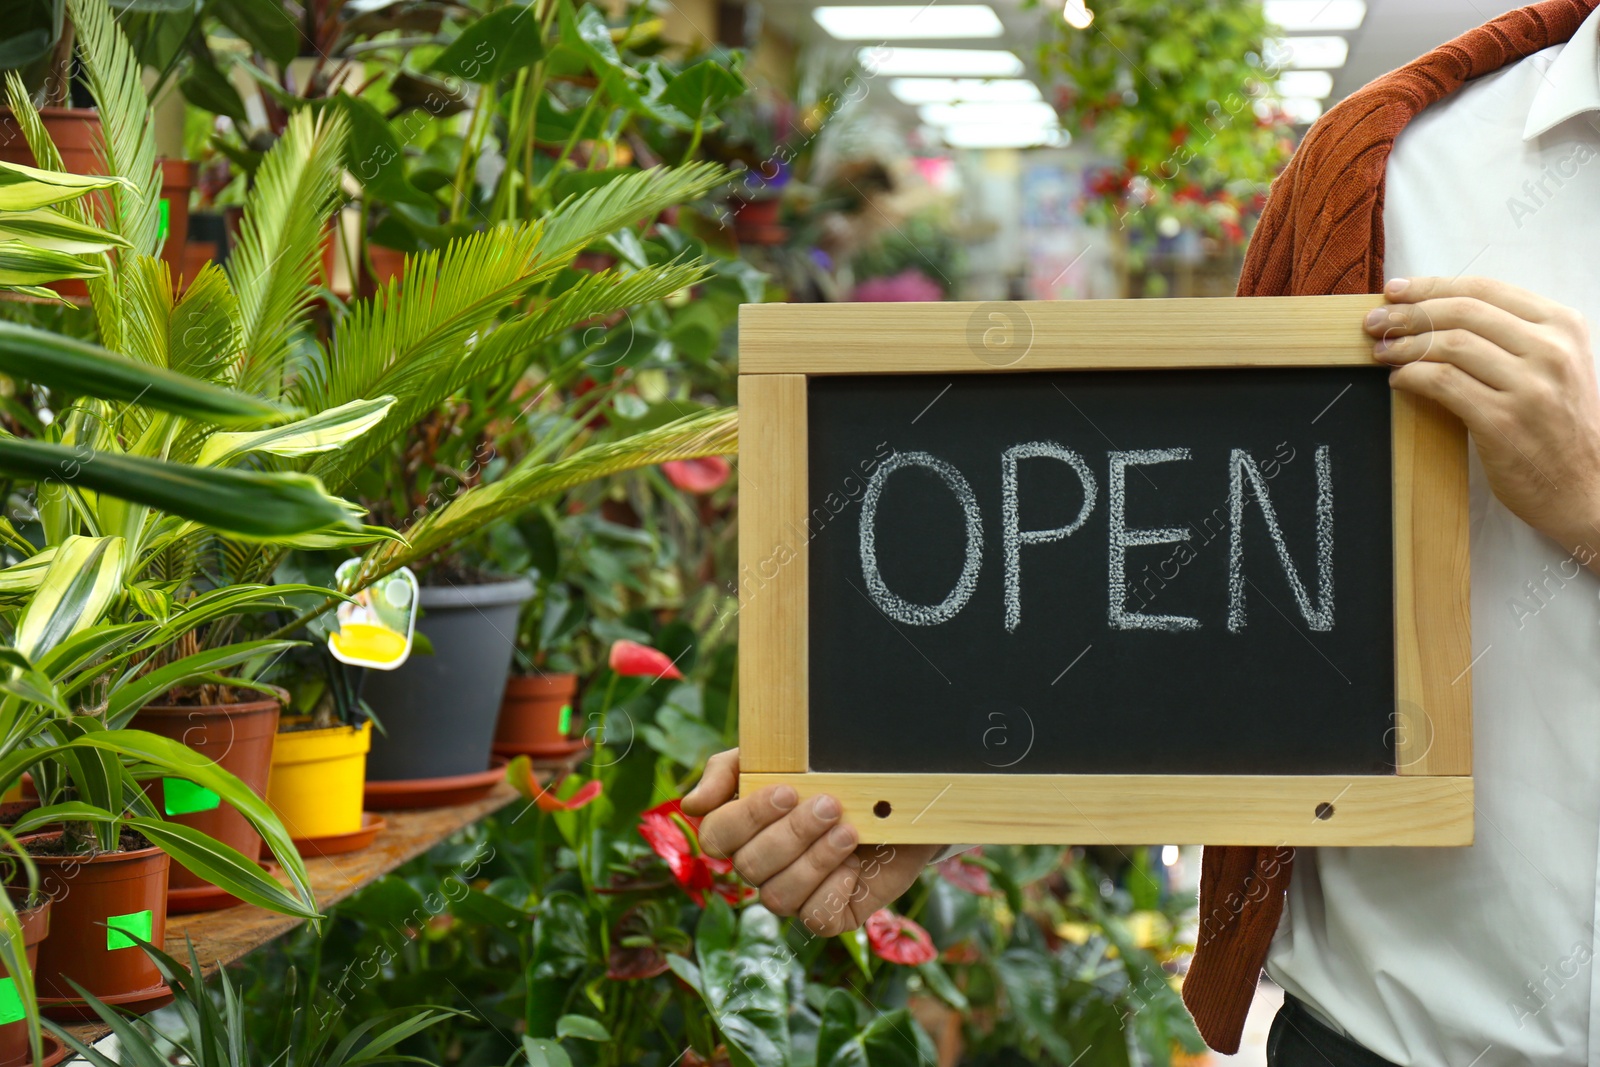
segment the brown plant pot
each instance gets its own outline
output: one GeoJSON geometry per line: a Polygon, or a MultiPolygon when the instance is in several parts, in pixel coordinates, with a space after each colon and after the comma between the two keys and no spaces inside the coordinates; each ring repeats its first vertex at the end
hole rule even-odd
{"type": "MultiPolygon", "coordinates": [[[[259,796],[265,796],[279,718],[280,702],[268,699],[210,706],[146,705],[128,725],[181,742],[238,777],[259,796]]],[[[193,827],[253,858],[260,853],[262,839],[240,812],[208,791],[181,780],[162,779],[147,786],[158,808],[167,819],[193,827]]],[[[233,906],[239,901],[175,862],[171,865],[167,910],[174,913],[233,906]]]]}
{"type": "Polygon", "coordinates": [[[788,230],[779,224],[781,201],[775,197],[750,200],[734,199],[732,212],[735,235],[740,242],[761,245],[781,245],[788,236],[788,230]]]}
{"type": "MultiPolygon", "coordinates": [[[[40,945],[35,979],[42,1013],[52,1019],[68,1021],[96,1018],[68,981],[69,977],[103,1002],[136,1012],[150,1011],[172,999],[158,969],[138,944],[122,935],[121,930],[130,930],[158,947],[165,942],[166,914],[165,907],[170,859],[161,849],[151,846],[135,850],[64,856],[31,854],[40,876],[40,890],[52,898],[51,936],[40,945]]],[[[24,839],[24,846],[36,846],[59,837],[60,833],[35,835],[24,839]]]]}
{"type": "MultiPolygon", "coordinates": [[[[47,896],[40,905],[18,912],[30,972],[36,968],[40,944],[48,935],[50,924],[51,902],[47,896]]],[[[21,1067],[31,1062],[31,1050],[29,1046],[26,1017],[18,1019],[13,1018],[0,1025],[0,1067],[21,1067]]],[[[4,964],[0,961],[0,982],[10,982],[15,980],[4,964]]],[[[5,1003],[16,1004],[8,996],[5,1003]]]]}
{"type": "Polygon", "coordinates": [[[402,278],[406,252],[368,243],[366,250],[370,266],[364,262],[362,266],[362,294],[369,296],[387,286],[392,279],[402,278]]]}
{"type": "MultiPolygon", "coordinates": [[[[47,107],[40,110],[41,121],[60,154],[65,172],[83,175],[100,175],[106,173],[99,152],[103,137],[101,122],[97,110],[84,108],[47,107]]],[[[0,160],[28,166],[37,166],[37,162],[10,108],[0,108],[0,160]]],[[[75,303],[88,302],[88,288],[82,279],[66,279],[47,286],[75,303]]]]}
{"type": "Polygon", "coordinates": [[[193,274],[185,274],[188,236],[191,192],[195,184],[197,165],[191,161],[163,159],[160,163],[162,180],[161,195],[167,222],[166,238],[161,250],[161,258],[171,267],[175,282],[179,276],[192,280],[193,274]]]}
{"type": "Polygon", "coordinates": [[[496,729],[494,745],[496,751],[532,754],[541,750],[554,750],[568,742],[571,713],[563,714],[563,709],[571,706],[577,690],[577,677],[570,673],[549,673],[535,676],[513,676],[507,679],[496,729]]]}

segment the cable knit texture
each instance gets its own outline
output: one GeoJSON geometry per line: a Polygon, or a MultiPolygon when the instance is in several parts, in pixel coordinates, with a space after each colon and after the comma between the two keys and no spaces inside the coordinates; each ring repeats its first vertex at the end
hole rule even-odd
{"type": "MultiPolygon", "coordinates": [[[[1600,0],[1548,0],[1504,14],[1368,85],[1333,107],[1315,125],[1274,185],[1247,254],[1238,289],[1240,296],[1376,293],[1382,288],[1384,252],[1383,210],[1386,161],[1397,135],[1414,116],[1467,82],[1570,39],[1600,0]]],[[[1293,866],[1293,849],[1233,846],[1206,848],[1203,859],[1197,949],[1183,985],[1183,998],[1208,1046],[1220,1052],[1234,1054],[1281,913],[1293,866]]]]}

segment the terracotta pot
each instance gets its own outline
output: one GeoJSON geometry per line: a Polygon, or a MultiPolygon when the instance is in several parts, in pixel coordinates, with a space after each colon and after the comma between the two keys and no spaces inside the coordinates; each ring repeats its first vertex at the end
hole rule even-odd
{"type": "Polygon", "coordinates": [[[387,286],[390,280],[402,278],[406,253],[393,249],[369,243],[366,250],[370,263],[370,269],[363,263],[362,292],[368,296],[387,286]]]}
{"type": "MultiPolygon", "coordinates": [[[[269,699],[210,706],[145,706],[128,725],[179,741],[237,776],[260,797],[266,794],[280,709],[279,701],[269,699]]],[[[172,821],[191,826],[251,857],[259,855],[262,839],[242,814],[209,791],[181,779],[167,778],[150,784],[148,789],[161,813],[172,821]]],[[[198,894],[192,891],[212,888],[207,881],[175,862],[171,867],[169,912],[232,906],[238,900],[225,894],[198,894]]]]}
{"type": "Polygon", "coordinates": [[[776,196],[754,200],[734,199],[732,206],[735,236],[742,242],[763,245],[781,244],[787,237],[787,229],[779,224],[781,202],[776,196]]]}
{"type": "MultiPolygon", "coordinates": [[[[161,849],[151,846],[136,850],[66,856],[33,854],[43,892],[52,898],[51,936],[41,944],[35,978],[43,1015],[69,1021],[91,1016],[67,979],[71,979],[102,1001],[134,1011],[149,1011],[170,1000],[170,993],[153,961],[123,931],[131,932],[158,946],[164,944],[166,928],[166,900],[170,859],[161,849]]],[[[26,837],[24,845],[51,841],[60,833],[26,837]]]]}
{"type": "Polygon", "coordinates": [[[197,166],[191,161],[162,159],[160,163],[162,180],[161,197],[166,224],[166,234],[160,257],[168,263],[174,275],[191,279],[193,274],[184,274],[189,226],[190,195],[195,183],[197,166]]]}
{"type": "Polygon", "coordinates": [[[569,673],[552,673],[538,676],[513,676],[507,679],[496,730],[494,744],[497,751],[527,751],[558,746],[567,741],[571,723],[571,707],[577,688],[576,675],[569,673]]]}
{"type": "MultiPolygon", "coordinates": [[[[15,980],[3,963],[0,963],[0,1067],[23,1067],[31,1062],[26,1017],[20,1015],[21,1005],[14,988],[15,980]]],[[[36,969],[40,943],[47,937],[50,925],[51,902],[47,896],[40,905],[18,912],[29,969],[36,969]]]]}

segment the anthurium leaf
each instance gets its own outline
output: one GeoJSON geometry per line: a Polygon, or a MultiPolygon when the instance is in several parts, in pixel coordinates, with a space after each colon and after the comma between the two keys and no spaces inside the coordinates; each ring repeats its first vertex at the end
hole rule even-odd
{"type": "Polygon", "coordinates": [[[302,642],[275,640],[258,640],[208,649],[184,657],[157,669],[128,680],[126,676],[109,694],[105,714],[107,724],[112,728],[119,728],[145,705],[175,687],[188,684],[197,679],[262,656],[272,655],[296,646],[302,642]]]}
{"type": "Polygon", "coordinates": [[[346,150],[346,167],[373,194],[386,200],[411,203],[431,209],[437,209],[434,198],[411,184],[406,175],[402,146],[391,123],[367,100],[341,92],[332,101],[348,118],[349,134],[346,150]]]}
{"type": "Polygon", "coordinates": [[[209,759],[179,742],[139,730],[119,729],[87,734],[74,742],[142,761],[211,790],[248,820],[261,836],[290,879],[300,898],[293,909],[273,908],[314,918],[314,897],[301,859],[282,823],[267,804],[239,779],[209,759]]]}
{"type": "Polygon", "coordinates": [[[204,467],[12,438],[0,438],[0,472],[44,482],[54,481],[138,503],[191,520],[242,540],[281,543],[296,536],[324,530],[361,529],[358,521],[365,510],[327,494],[317,478],[295,472],[266,472],[204,467]]]}
{"type": "Polygon", "coordinates": [[[288,14],[279,0],[227,0],[223,3],[212,5],[211,9],[224,24],[252,47],[255,51],[279,66],[285,65],[300,52],[300,31],[297,22],[288,14]]]}
{"type": "Polygon", "coordinates": [[[258,861],[188,825],[159,819],[129,818],[125,824],[137,830],[188,870],[244,901],[272,911],[309,918],[318,916],[316,909],[287,892],[265,872],[258,861]]]}
{"type": "Polygon", "coordinates": [[[612,1038],[610,1033],[604,1025],[597,1020],[587,1016],[574,1014],[560,1016],[556,1025],[556,1035],[558,1039],[575,1038],[598,1042],[609,1042],[612,1038]]]}
{"type": "Polygon", "coordinates": [[[0,322],[0,373],[66,393],[127,402],[217,425],[270,425],[289,417],[290,413],[266,401],[186,377],[172,371],[131,360],[103,348],[50,331],[8,322],[0,322]]]}
{"type": "MultiPolygon", "coordinates": [[[[18,623],[13,645],[21,654],[35,661],[67,638],[92,626],[121,588],[125,542],[121,537],[95,538],[73,535],[57,547],[44,577],[18,623]]],[[[0,442],[0,447],[13,442],[0,442]]]]}
{"type": "Polygon", "coordinates": [[[529,1067],[572,1067],[570,1058],[558,1043],[549,1039],[524,1036],[522,1040],[522,1048],[529,1067]]]}
{"type": "Polygon", "coordinates": [[[429,68],[463,80],[485,85],[492,84],[509,73],[537,62],[544,54],[541,21],[534,7],[513,4],[471,22],[461,33],[434,61],[429,68]]]}
{"type": "Polygon", "coordinates": [[[699,118],[718,105],[741,94],[745,88],[745,83],[738,73],[721,63],[708,58],[686,68],[672,78],[661,95],[661,101],[693,117],[699,118]]]}
{"type": "Polygon", "coordinates": [[[361,435],[379,423],[396,400],[391,395],[371,399],[353,401],[301,419],[264,430],[214,433],[206,440],[196,461],[201,466],[221,465],[247,453],[262,452],[288,457],[294,457],[330,451],[361,435]]]}

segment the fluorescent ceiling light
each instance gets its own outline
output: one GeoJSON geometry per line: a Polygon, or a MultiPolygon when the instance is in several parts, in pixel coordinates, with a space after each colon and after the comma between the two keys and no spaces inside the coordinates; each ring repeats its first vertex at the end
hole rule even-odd
{"type": "Polygon", "coordinates": [[[986,80],[982,79],[926,78],[895,78],[889,84],[889,91],[902,103],[914,105],[964,102],[1034,102],[1042,99],[1039,89],[1033,82],[1022,79],[986,80]]]}
{"type": "Polygon", "coordinates": [[[1026,103],[976,103],[927,105],[919,108],[919,117],[923,122],[938,126],[991,124],[1005,126],[1027,125],[1043,129],[1054,127],[1057,123],[1056,112],[1050,105],[1042,102],[1026,103]]]}
{"type": "Polygon", "coordinates": [[[1348,54],[1348,43],[1345,38],[1337,36],[1309,36],[1271,39],[1267,43],[1265,61],[1268,67],[1276,69],[1332,69],[1341,67],[1345,64],[1348,54]]]}
{"type": "Polygon", "coordinates": [[[1315,122],[1321,115],[1323,111],[1323,105],[1320,100],[1308,97],[1286,97],[1281,100],[1280,105],[1296,124],[1309,124],[1315,122]]]}
{"type": "Polygon", "coordinates": [[[1317,31],[1322,33],[1354,30],[1362,24],[1367,10],[1365,0],[1265,0],[1264,9],[1268,21],[1286,31],[1294,32],[1317,31]]]}
{"type": "Polygon", "coordinates": [[[1303,97],[1318,99],[1323,99],[1331,95],[1333,87],[1333,76],[1326,70],[1297,70],[1284,72],[1278,79],[1276,84],[1277,90],[1282,96],[1303,97]]]}
{"type": "Polygon", "coordinates": [[[858,60],[869,75],[906,76],[926,75],[952,77],[1017,77],[1023,73],[1024,67],[1022,60],[1009,51],[982,49],[910,48],[881,45],[858,50],[858,60]]]}
{"type": "Polygon", "coordinates": [[[1023,148],[1047,145],[1060,146],[1070,142],[1070,137],[1062,130],[1024,124],[1002,125],[985,123],[981,124],[966,124],[944,127],[940,134],[947,145],[957,148],[1023,148]]]}
{"type": "Polygon", "coordinates": [[[1003,35],[1004,27],[992,8],[983,4],[928,4],[919,5],[869,6],[824,6],[813,9],[814,20],[834,38],[844,40],[928,39],[990,38],[1003,35]]]}

